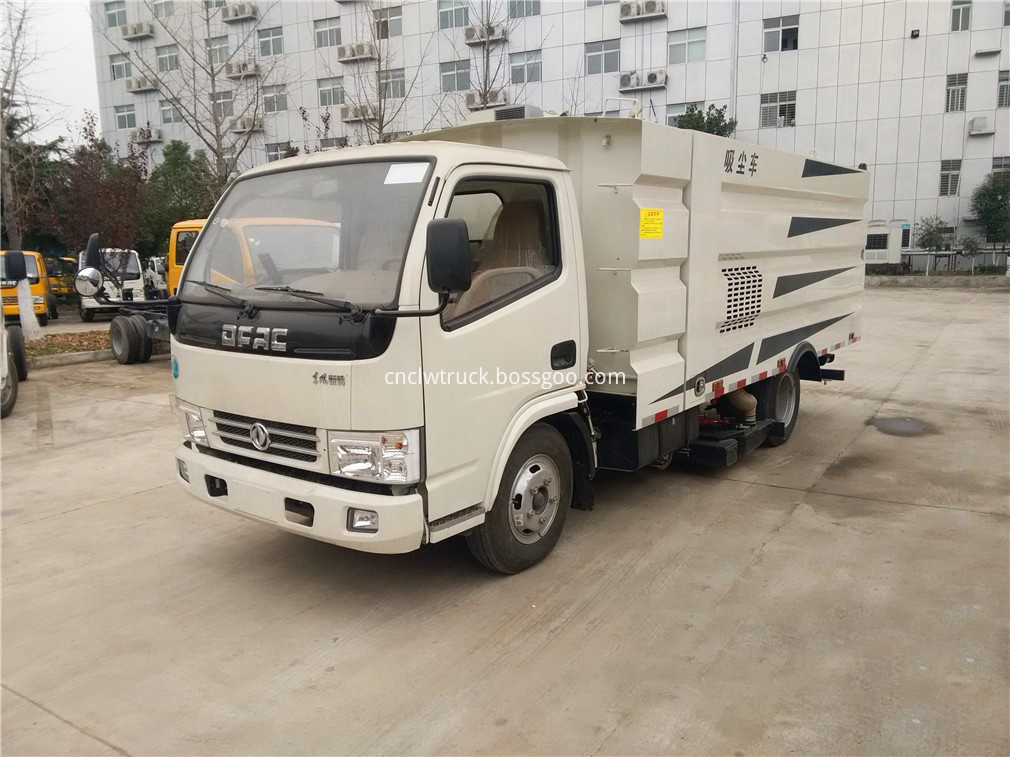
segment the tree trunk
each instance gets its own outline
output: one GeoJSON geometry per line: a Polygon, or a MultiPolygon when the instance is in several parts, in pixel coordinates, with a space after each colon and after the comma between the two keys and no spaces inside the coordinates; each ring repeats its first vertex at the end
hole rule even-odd
{"type": "Polygon", "coordinates": [[[15,250],[22,250],[22,237],[16,214],[16,203],[10,171],[6,169],[10,164],[9,148],[6,137],[6,133],[2,115],[0,115],[0,165],[5,167],[2,173],[3,213],[8,239],[8,249],[15,250]]]}

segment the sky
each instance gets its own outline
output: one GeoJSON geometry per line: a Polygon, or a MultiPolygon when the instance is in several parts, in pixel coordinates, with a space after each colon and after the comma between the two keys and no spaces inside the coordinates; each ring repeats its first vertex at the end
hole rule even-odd
{"type": "Polygon", "coordinates": [[[26,79],[27,86],[42,102],[40,110],[44,112],[43,121],[49,121],[37,138],[49,139],[64,135],[74,135],[86,109],[97,113],[98,107],[97,85],[91,28],[87,0],[31,0],[28,4],[30,19],[30,36],[39,58],[26,79]]]}

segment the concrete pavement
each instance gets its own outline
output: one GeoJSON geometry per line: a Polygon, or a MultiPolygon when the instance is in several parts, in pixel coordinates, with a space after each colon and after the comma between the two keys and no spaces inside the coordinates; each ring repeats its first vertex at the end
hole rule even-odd
{"type": "Polygon", "coordinates": [[[457,539],[404,556],[369,556],[288,535],[190,501],[174,483],[174,449],[180,435],[166,402],[171,383],[166,361],[140,366],[96,364],[33,372],[2,431],[3,749],[7,754],[488,753],[874,754],[915,753],[1005,754],[1009,751],[1008,625],[1010,581],[1008,296],[980,291],[875,290],[865,293],[864,340],[838,353],[849,380],[824,386],[804,384],[800,426],[787,446],[760,452],[721,472],[687,467],[598,478],[596,511],[571,513],[560,545],[547,562],[508,579],[481,570],[457,539]]]}

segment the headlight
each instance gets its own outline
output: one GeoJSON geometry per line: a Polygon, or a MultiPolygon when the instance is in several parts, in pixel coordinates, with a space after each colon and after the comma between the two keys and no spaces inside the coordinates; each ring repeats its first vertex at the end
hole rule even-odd
{"type": "Polygon", "coordinates": [[[45,297],[41,295],[32,295],[32,304],[37,305],[45,304],[45,297]]]}
{"type": "Polygon", "coordinates": [[[199,407],[181,400],[172,394],[171,400],[172,410],[180,419],[180,423],[185,437],[195,443],[205,445],[207,444],[207,436],[202,417],[202,412],[199,407]]]}
{"type": "Polygon", "coordinates": [[[421,465],[422,453],[419,429],[370,433],[357,433],[334,431],[328,432],[328,445],[331,474],[350,478],[364,479],[393,484],[411,484],[419,482],[422,476],[421,465]]]}

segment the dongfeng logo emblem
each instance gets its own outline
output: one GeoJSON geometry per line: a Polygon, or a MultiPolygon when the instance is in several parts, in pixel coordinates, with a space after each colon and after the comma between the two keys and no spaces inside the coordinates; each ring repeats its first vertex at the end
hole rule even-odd
{"type": "Polygon", "coordinates": [[[271,438],[268,429],[262,423],[256,422],[250,429],[250,439],[254,447],[260,451],[265,451],[269,449],[271,442],[271,438]]]}

